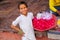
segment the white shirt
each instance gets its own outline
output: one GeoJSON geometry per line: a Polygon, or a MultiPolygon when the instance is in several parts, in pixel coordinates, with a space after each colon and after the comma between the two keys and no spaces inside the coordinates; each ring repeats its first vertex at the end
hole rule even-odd
{"type": "Polygon", "coordinates": [[[18,23],[21,29],[22,29],[25,34],[24,36],[30,39],[35,40],[36,40],[34,34],[33,26],[32,23],[33,13],[29,12],[27,15],[27,16],[22,15],[22,14],[18,17],[17,18],[15,21],[14,20],[12,24],[13,24],[15,27],[18,23]]]}

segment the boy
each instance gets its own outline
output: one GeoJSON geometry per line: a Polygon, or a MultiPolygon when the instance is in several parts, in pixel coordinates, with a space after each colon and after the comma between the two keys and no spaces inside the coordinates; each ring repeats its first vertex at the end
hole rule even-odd
{"type": "Polygon", "coordinates": [[[21,33],[23,36],[22,35],[22,40],[36,40],[35,37],[33,27],[32,22],[33,14],[30,12],[28,12],[28,7],[26,3],[22,1],[22,3],[21,1],[18,5],[18,8],[20,12],[20,17],[19,15],[15,21],[14,20],[11,26],[11,28],[12,28],[18,31],[19,32],[21,32],[21,33]],[[21,30],[15,26],[18,24],[19,24],[19,25],[21,29],[21,30]],[[23,32],[20,31],[22,30],[23,32]]]}

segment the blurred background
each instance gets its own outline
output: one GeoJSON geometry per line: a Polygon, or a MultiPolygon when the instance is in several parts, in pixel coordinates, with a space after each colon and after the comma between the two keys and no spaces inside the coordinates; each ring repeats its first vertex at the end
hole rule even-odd
{"type": "Polygon", "coordinates": [[[24,1],[28,4],[29,10],[30,11],[31,11],[35,14],[38,12],[40,12],[43,5],[47,6],[48,9],[48,0],[0,0],[0,29],[9,29],[7,30],[11,29],[10,26],[13,20],[15,20],[15,18],[19,15],[18,8],[17,9],[18,2],[23,1],[24,1]]]}

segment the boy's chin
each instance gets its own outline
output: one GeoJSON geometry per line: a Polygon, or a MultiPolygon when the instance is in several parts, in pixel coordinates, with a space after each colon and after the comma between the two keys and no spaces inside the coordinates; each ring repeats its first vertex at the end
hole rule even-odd
{"type": "Polygon", "coordinates": [[[27,12],[23,13],[23,14],[27,15],[27,12]]]}
{"type": "Polygon", "coordinates": [[[28,13],[24,14],[22,15],[28,15],[26,14],[28,13]]]}

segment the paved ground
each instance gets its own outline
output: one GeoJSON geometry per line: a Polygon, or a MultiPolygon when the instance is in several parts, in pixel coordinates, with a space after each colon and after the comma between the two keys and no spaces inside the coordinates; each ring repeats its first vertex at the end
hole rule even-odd
{"type": "MultiPolygon", "coordinates": [[[[21,40],[21,36],[19,34],[8,32],[0,32],[0,40],[21,40]]],[[[50,40],[52,39],[48,39],[47,37],[38,38],[36,37],[37,40],[50,40]]]]}

